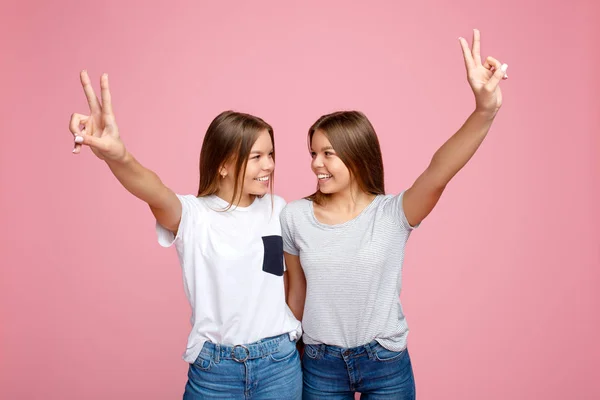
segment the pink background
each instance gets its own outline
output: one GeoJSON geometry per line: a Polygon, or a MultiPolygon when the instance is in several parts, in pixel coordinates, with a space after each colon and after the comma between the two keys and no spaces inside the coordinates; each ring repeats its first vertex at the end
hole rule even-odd
{"type": "Polygon", "coordinates": [[[148,207],[127,193],[90,151],[73,157],[68,122],[71,113],[88,110],[78,79],[79,70],[87,68],[97,89],[101,72],[110,74],[116,117],[128,148],[178,193],[196,192],[199,148],[209,121],[225,108],[259,114],[275,127],[278,158],[275,190],[289,201],[307,194],[315,187],[304,136],[311,123],[324,113],[340,109],[360,109],[368,115],[379,134],[384,154],[388,192],[396,193],[411,184],[428,163],[432,154],[461,124],[473,108],[457,37],[471,37],[471,27],[482,30],[482,52],[509,64],[509,80],[502,83],[505,104],[481,150],[449,186],[438,207],[409,240],[402,299],[411,329],[410,342],[419,399],[600,399],[598,331],[600,327],[599,131],[598,62],[600,6],[594,1],[555,2],[551,7],[531,0],[492,2],[430,0],[418,2],[281,2],[93,2],[3,2],[1,7],[0,188],[2,238],[0,245],[0,399],[174,399],[182,396],[188,366],[181,359],[189,327],[189,311],[174,250],[162,250],[157,244],[148,207]]]}

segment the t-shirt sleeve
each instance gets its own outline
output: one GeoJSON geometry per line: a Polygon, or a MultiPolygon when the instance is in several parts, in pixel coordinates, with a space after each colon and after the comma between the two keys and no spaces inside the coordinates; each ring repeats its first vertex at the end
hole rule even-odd
{"type": "Polygon", "coordinates": [[[156,231],[159,244],[164,247],[170,247],[175,243],[181,241],[186,230],[191,225],[192,211],[194,206],[194,202],[198,200],[192,195],[182,195],[176,194],[181,203],[182,207],[182,214],[177,233],[177,235],[175,235],[156,221],[156,231]]]}
{"type": "Polygon", "coordinates": [[[405,191],[404,191],[399,194],[392,197],[388,205],[388,212],[392,213],[393,217],[397,221],[408,231],[412,231],[414,229],[418,228],[420,224],[413,226],[410,225],[405,214],[403,204],[403,199],[405,191]]]}
{"type": "Polygon", "coordinates": [[[282,235],[283,246],[283,250],[288,253],[297,256],[299,255],[299,251],[294,242],[292,233],[291,232],[291,227],[292,223],[291,218],[290,205],[287,205],[282,211],[280,215],[280,219],[282,235]]]}

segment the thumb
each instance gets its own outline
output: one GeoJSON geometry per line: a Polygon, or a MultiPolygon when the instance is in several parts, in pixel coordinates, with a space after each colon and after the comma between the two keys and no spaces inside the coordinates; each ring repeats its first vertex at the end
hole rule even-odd
{"type": "Polygon", "coordinates": [[[101,151],[106,150],[106,146],[104,142],[100,138],[90,135],[84,135],[80,136],[79,135],[75,136],[75,143],[85,145],[95,149],[97,149],[101,151]]]}

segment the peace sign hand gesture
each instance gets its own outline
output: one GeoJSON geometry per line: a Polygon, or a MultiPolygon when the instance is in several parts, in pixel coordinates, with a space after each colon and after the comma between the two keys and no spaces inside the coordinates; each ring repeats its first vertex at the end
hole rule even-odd
{"type": "Polygon", "coordinates": [[[499,84],[502,79],[507,79],[506,71],[508,66],[501,63],[493,57],[488,57],[482,65],[480,53],[480,31],[474,28],[473,35],[473,44],[471,50],[465,38],[459,38],[460,44],[462,48],[467,74],[468,81],[474,93],[476,102],[476,111],[488,113],[494,116],[500,108],[502,104],[502,96],[499,84]]]}
{"type": "Polygon", "coordinates": [[[93,89],[87,72],[83,70],[80,75],[81,83],[89,105],[90,115],[72,114],[69,128],[75,139],[75,147],[72,153],[79,154],[82,145],[86,145],[90,147],[95,155],[102,160],[120,160],[124,158],[127,152],[123,143],[120,138],[114,115],[112,108],[111,97],[109,89],[108,74],[103,74],[101,78],[101,94],[102,102],[100,103],[93,89]]]}

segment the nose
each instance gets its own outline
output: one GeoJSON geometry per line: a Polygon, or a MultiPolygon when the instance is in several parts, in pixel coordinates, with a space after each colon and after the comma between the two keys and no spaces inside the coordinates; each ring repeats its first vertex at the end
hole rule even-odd
{"type": "Polygon", "coordinates": [[[262,166],[262,169],[266,171],[272,171],[274,168],[274,161],[271,157],[267,157],[262,166]]]}
{"type": "Polygon", "coordinates": [[[312,159],[311,165],[312,163],[312,168],[315,169],[323,167],[323,160],[321,156],[317,155],[312,159]]]}

